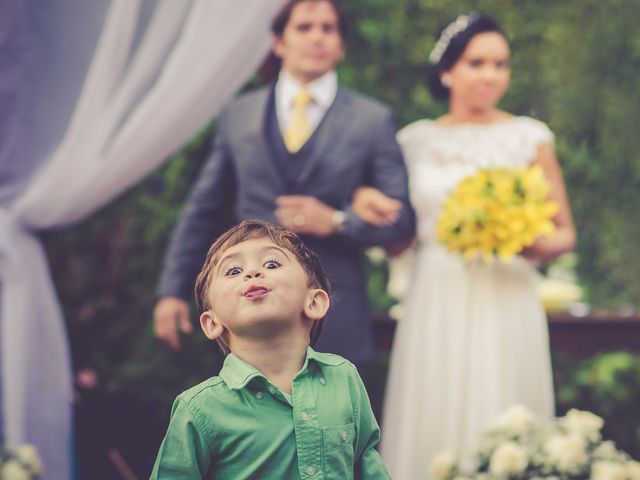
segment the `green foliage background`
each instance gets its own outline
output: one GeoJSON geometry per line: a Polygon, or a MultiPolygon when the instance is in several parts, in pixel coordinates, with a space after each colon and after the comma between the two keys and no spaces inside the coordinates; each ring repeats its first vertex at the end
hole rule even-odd
{"type": "MultiPolygon", "coordinates": [[[[341,81],[345,85],[385,101],[395,109],[399,127],[419,118],[439,116],[446,108],[431,99],[423,82],[426,59],[435,41],[434,32],[459,13],[475,11],[495,16],[502,24],[513,48],[513,83],[502,105],[507,111],[536,117],[547,122],[555,133],[579,235],[578,272],[592,306],[614,310],[640,304],[640,232],[640,134],[640,31],[637,27],[640,5],[638,0],[475,0],[344,0],[344,6],[351,21],[346,60],[340,68],[341,81]]],[[[138,187],[82,224],[44,236],[55,280],[66,313],[76,368],[87,366],[98,370],[103,388],[111,392],[124,391],[148,403],[165,417],[169,403],[179,391],[217,372],[220,355],[197,334],[185,339],[186,348],[176,354],[157,344],[151,336],[151,308],[164,250],[186,194],[207,151],[211,127],[206,127],[192,142],[138,187]]],[[[370,282],[374,304],[381,309],[389,303],[383,291],[383,273],[374,269],[370,282]]]]}

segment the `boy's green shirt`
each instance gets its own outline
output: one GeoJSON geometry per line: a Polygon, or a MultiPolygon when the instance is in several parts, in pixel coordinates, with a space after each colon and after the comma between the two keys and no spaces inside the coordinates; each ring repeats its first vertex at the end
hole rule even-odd
{"type": "Polygon", "coordinates": [[[311,479],[315,480],[386,479],[390,477],[375,447],[379,440],[379,428],[373,415],[365,388],[354,366],[338,355],[318,353],[309,347],[304,365],[293,381],[292,396],[285,395],[253,367],[233,354],[228,354],[220,374],[182,393],[174,402],[170,424],[151,475],[151,479],[194,479],[198,478],[228,480],[257,479],[311,479]]]}

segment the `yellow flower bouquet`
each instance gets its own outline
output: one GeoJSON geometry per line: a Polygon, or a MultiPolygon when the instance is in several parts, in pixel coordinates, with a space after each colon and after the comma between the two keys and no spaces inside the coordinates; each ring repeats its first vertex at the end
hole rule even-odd
{"type": "Polygon", "coordinates": [[[550,187],[540,166],[536,165],[521,169],[495,168],[483,170],[465,178],[460,182],[444,203],[437,224],[437,238],[450,252],[459,253],[469,260],[479,256],[488,261],[496,257],[505,260],[509,259],[534,243],[538,237],[552,235],[556,231],[552,219],[558,210],[558,204],[548,200],[550,187]]]}

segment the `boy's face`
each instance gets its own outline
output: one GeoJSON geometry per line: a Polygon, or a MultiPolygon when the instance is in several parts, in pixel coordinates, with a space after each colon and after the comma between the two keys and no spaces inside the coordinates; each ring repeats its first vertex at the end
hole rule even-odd
{"type": "Polygon", "coordinates": [[[228,336],[227,340],[231,345],[234,337],[261,339],[271,338],[279,332],[285,330],[298,329],[307,335],[313,321],[323,318],[328,308],[328,295],[323,290],[307,287],[307,276],[293,253],[276,245],[266,237],[247,240],[229,248],[223,253],[212,274],[208,292],[211,309],[203,313],[200,320],[206,335],[211,339],[215,339],[226,331],[228,336]]]}
{"type": "Polygon", "coordinates": [[[344,55],[343,41],[339,29],[339,18],[331,2],[310,0],[299,3],[292,9],[290,17],[282,35],[274,39],[274,53],[282,59],[282,67],[300,81],[305,83],[314,80],[335,67],[344,55]]]}

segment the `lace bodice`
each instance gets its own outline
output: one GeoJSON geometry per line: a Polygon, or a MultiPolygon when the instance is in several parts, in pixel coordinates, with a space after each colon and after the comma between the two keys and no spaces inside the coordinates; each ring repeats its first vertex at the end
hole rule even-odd
{"type": "Polygon", "coordinates": [[[485,168],[500,167],[523,167],[533,161],[540,144],[553,142],[553,135],[544,123],[528,117],[513,117],[507,120],[488,124],[462,124],[450,126],[440,125],[430,120],[420,120],[405,127],[398,134],[398,140],[404,153],[408,169],[411,198],[418,220],[418,238],[423,245],[435,242],[435,225],[442,205],[449,194],[463,178],[485,168]]]}

